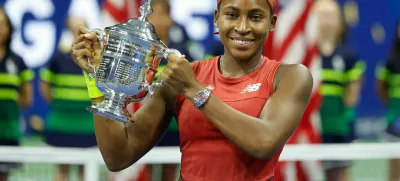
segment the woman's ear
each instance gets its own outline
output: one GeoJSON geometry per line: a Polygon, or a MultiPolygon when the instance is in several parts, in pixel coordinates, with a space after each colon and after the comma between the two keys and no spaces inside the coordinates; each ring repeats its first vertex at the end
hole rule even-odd
{"type": "Polygon", "coordinates": [[[218,10],[216,9],[214,13],[214,26],[217,27],[218,26],[218,22],[219,14],[218,10]]]}
{"type": "Polygon", "coordinates": [[[275,26],[277,21],[277,16],[278,15],[274,14],[271,19],[270,33],[271,32],[275,30],[275,26]]]}

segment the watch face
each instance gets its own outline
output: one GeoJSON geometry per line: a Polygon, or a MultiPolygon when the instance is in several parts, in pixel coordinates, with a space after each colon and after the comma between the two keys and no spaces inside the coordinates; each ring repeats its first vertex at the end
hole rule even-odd
{"type": "Polygon", "coordinates": [[[206,92],[204,91],[202,91],[198,93],[195,99],[196,101],[201,102],[205,101],[207,98],[208,97],[206,92]]]}
{"type": "Polygon", "coordinates": [[[201,92],[199,95],[199,100],[202,101],[206,100],[207,98],[207,96],[205,92],[201,92]]]}
{"type": "Polygon", "coordinates": [[[198,108],[200,108],[207,100],[211,93],[210,91],[206,89],[207,90],[203,90],[197,93],[194,99],[194,105],[198,108]]]}

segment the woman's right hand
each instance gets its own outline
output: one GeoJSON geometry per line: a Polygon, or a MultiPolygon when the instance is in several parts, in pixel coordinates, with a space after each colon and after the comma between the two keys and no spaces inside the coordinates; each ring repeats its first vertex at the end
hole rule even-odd
{"type": "Polygon", "coordinates": [[[92,73],[94,71],[93,69],[89,67],[88,60],[92,66],[97,67],[99,63],[101,57],[102,49],[101,44],[97,37],[97,35],[94,31],[90,31],[90,30],[84,27],[80,27],[79,32],[79,36],[77,37],[72,45],[72,53],[73,59],[78,66],[83,70],[88,73],[92,73]]]}

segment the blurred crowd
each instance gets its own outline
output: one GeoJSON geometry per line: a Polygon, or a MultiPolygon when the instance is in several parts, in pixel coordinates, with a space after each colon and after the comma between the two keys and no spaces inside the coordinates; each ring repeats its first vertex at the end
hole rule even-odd
{"type": "MultiPolygon", "coordinates": [[[[91,101],[88,97],[85,80],[79,67],[73,63],[70,51],[70,45],[60,43],[58,50],[44,66],[40,68],[40,72],[37,76],[26,65],[20,55],[16,54],[11,48],[13,28],[10,19],[2,8],[0,8],[0,134],[0,145],[11,146],[20,146],[23,136],[20,109],[28,108],[33,104],[33,91],[39,91],[41,96],[49,105],[49,111],[47,116],[43,118],[34,117],[27,122],[47,145],[57,147],[74,147],[83,148],[96,147],[92,116],[86,109],[91,105],[91,101]],[[35,76],[40,77],[40,85],[38,90],[33,90],[32,81],[35,76]]],[[[396,35],[386,59],[376,70],[375,80],[368,80],[363,77],[367,65],[356,51],[346,43],[347,26],[344,20],[342,10],[338,4],[333,1],[320,1],[314,4],[313,11],[317,17],[318,27],[318,52],[320,56],[321,85],[319,89],[322,99],[320,107],[321,124],[321,143],[350,143],[358,138],[353,129],[357,118],[356,108],[361,98],[360,92],[363,88],[363,82],[370,81],[376,82],[376,94],[387,107],[386,122],[386,130],[383,134],[386,141],[395,142],[400,140],[400,20],[396,24],[396,35]]],[[[152,0],[153,13],[147,20],[153,24],[160,39],[169,47],[179,50],[190,61],[194,61],[192,43],[185,28],[174,20],[171,16],[171,8],[168,0],[152,0]]],[[[323,165],[325,170],[327,180],[339,181],[347,180],[350,161],[324,161],[323,165]]],[[[179,146],[179,131],[174,117],[167,132],[157,146],[179,146]]],[[[88,26],[85,17],[69,16],[65,22],[66,27],[74,38],[79,35],[79,26],[88,26]]],[[[165,164],[162,168],[162,181],[171,181],[177,178],[179,165],[165,164]]],[[[391,170],[387,181],[396,181],[400,179],[400,160],[392,159],[390,163],[391,170]]],[[[0,163],[0,181],[6,181],[11,170],[21,166],[17,163],[0,163]]],[[[59,165],[55,180],[60,181],[68,180],[70,165],[59,165]]],[[[208,46],[215,47],[203,57],[204,59],[222,54],[224,50],[220,42],[208,46]]],[[[117,180],[122,176],[115,173],[110,175],[110,180],[117,180]]],[[[79,180],[83,180],[83,167],[79,166],[79,180]]],[[[147,167],[147,173],[151,173],[153,167],[147,167]]],[[[159,68],[161,72],[164,66],[163,60],[159,68]]]]}

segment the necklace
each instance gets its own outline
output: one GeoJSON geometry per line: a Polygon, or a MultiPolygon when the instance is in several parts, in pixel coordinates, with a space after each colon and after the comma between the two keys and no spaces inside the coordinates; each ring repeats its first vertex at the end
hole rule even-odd
{"type": "MultiPolygon", "coordinates": [[[[228,74],[223,71],[222,66],[222,59],[220,59],[219,62],[220,72],[225,76],[231,78],[238,78],[236,77],[232,77],[228,75],[228,74]]],[[[262,62],[262,58],[263,58],[261,55],[261,59],[257,65],[243,75],[241,76],[244,76],[252,72],[258,68],[261,64],[262,62]]],[[[240,75],[239,77],[241,77],[240,75]]]]}

